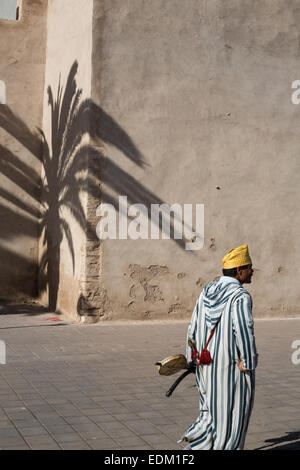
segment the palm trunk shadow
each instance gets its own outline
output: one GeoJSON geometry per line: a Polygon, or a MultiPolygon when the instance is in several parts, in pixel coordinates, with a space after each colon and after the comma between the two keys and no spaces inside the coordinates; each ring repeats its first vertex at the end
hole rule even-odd
{"type": "MultiPolygon", "coordinates": [[[[110,199],[101,183],[112,190],[114,195],[126,195],[131,203],[142,203],[148,208],[154,203],[163,205],[164,202],[113,161],[103,156],[102,152],[104,144],[112,145],[126,157],[131,163],[139,168],[143,168],[147,165],[143,156],[127,133],[118,124],[115,120],[90,99],[80,101],[82,90],[77,88],[76,77],[78,66],[77,61],[72,65],[64,90],[59,81],[56,97],[54,97],[52,87],[48,86],[48,104],[50,108],[50,121],[48,138],[40,129],[38,134],[30,131],[24,122],[12,113],[8,107],[0,109],[0,126],[8,132],[36,157],[42,164],[42,178],[23,161],[21,157],[13,155],[8,149],[0,148],[2,155],[0,159],[0,173],[32,197],[36,205],[41,204],[41,212],[36,207],[32,207],[12,193],[0,188],[0,195],[8,202],[23,210],[27,216],[35,217],[36,234],[29,221],[27,231],[31,236],[43,237],[43,251],[39,263],[39,289],[42,294],[48,287],[48,298],[49,310],[56,311],[62,273],[60,268],[62,239],[66,240],[71,259],[74,275],[76,264],[76,254],[72,233],[73,227],[71,219],[84,231],[88,240],[97,239],[95,222],[91,223],[82,202],[81,193],[87,195],[100,203],[110,199]],[[87,136],[95,145],[82,143],[87,136]],[[97,147],[97,141],[101,141],[101,146],[97,147]],[[66,217],[65,208],[70,216],[66,217]]],[[[180,248],[184,249],[184,240],[174,240],[180,248]]],[[[117,209],[117,198],[113,196],[111,201],[117,209]]],[[[3,227],[2,232],[12,233],[3,227]]]]}
{"type": "Polygon", "coordinates": [[[60,245],[53,248],[55,249],[48,250],[48,266],[47,270],[48,288],[49,289],[48,296],[48,305],[49,311],[56,311],[57,305],[58,294],[60,277],[60,245]]]}

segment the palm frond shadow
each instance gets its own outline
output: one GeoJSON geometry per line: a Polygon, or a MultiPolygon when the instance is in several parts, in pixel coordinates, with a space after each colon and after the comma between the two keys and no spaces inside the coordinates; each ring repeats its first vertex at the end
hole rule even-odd
{"type": "MultiPolygon", "coordinates": [[[[162,200],[146,188],[103,154],[103,143],[112,145],[134,164],[142,168],[147,165],[143,156],[127,133],[104,111],[90,99],[82,99],[82,90],[78,89],[76,81],[78,66],[77,60],[71,67],[65,87],[59,82],[55,97],[52,88],[48,87],[48,103],[51,113],[51,134],[48,140],[43,131],[32,132],[20,118],[7,106],[0,106],[0,127],[10,134],[43,165],[41,175],[12,151],[0,145],[0,173],[32,197],[35,204],[31,205],[16,194],[0,188],[0,196],[3,200],[12,204],[18,209],[19,224],[30,236],[42,237],[44,251],[39,262],[39,289],[44,292],[48,286],[49,310],[56,311],[60,279],[60,264],[61,244],[64,236],[70,253],[74,273],[76,252],[73,244],[72,231],[65,212],[68,211],[87,235],[88,239],[97,239],[95,227],[90,224],[83,207],[81,195],[86,192],[102,202],[109,202],[118,210],[117,199],[113,197],[102,187],[102,183],[116,193],[127,196],[130,203],[143,203],[149,208],[152,203],[163,204],[162,200]]],[[[8,229],[0,228],[0,240],[6,237],[18,237],[8,223],[8,229]]],[[[174,240],[184,250],[185,240],[174,240]]],[[[171,217],[171,230],[174,221],[171,217]]],[[[159,224],[162,230],[162,220],[159,224]]],[[[17,216],[12,212],[11,217],[17,216]]]]}

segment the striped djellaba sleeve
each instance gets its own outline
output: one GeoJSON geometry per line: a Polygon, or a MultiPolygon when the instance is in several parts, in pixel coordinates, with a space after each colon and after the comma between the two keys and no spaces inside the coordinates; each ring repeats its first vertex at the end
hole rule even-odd
{"type": "Polygon", "coordinates": [[[242,294],[237,297],[233,302],[232,311],[233,329],[235,336],[236,343],[239,353],[239,358],[244,361],[244,365],[246,369],[251,370],[257,368],[258,358],[254,333],[254,324],[252,314],[252,299],[249,293],[244,290],[242,294]]]}

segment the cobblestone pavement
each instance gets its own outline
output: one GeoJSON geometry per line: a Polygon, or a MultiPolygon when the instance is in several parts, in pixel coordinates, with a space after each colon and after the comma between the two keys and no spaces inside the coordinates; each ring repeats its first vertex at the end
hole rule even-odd
{"type": "MultiPolygon", "coordinates": [[[[0,340],[6,343],[6,364],[0,364],[0,449],[150,449],[181,450],[181,446],[176,441],[197,416],[199,398],[194,383],[194,376],[188,376],[179,386],[172,397],[166,398],[164,394],[176,377],[159,377],[154,362],[174,353],[183,353],[188,322],[114,323],[90,325],[68,324],[56,319],[54,314],[34,312],[20,309],[18,314],[5,314],[5,308],[0,316],[0,340]]],[[[246,449],[300,449],[300,365],[292,364],[292,342],[300,339],[300,319],[272,320],[258,320],[254,322],[259,358],[255,405],[246,442],[246,449]]]]}

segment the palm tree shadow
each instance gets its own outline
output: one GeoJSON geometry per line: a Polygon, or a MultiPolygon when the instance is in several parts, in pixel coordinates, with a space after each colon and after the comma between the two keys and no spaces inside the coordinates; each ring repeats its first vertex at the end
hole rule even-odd
{"type": "Polygon", "coordinates": [[[69,74],[64,92],[59,82],[56,99],[54,99],[52,89],[48,86],[48,101],[51,111],[51,136],[48,142],[42,130],[40,131],[43,138],[43,159],[41,200],[42,208],[42,215],[40,223],[40,230],[43,237],[43,244],[46,248],[41,260],[40,271],[47,273],[46,277],[48,285],[49,309],[56,311],[58,291],[60,280],[60,259],[61,245],[64,235],[67,242],[72,261],[73,275],[75,270],[75,254],[70,224],[66,215],[66,210],[70,212],[79,225],[84,231],[88,230],[93,233],[85,214],[80,195],[86,190],[86,179],[81,175],[87,170],[89,153],[92,148],[89,144],[83,144],[83,139],[88,130],[87,121],[84,108],[80,105],[82,90],[77,89],[75,77],[77,72],[78,64],[74,63],[69,74]]]}
{"type": "Polygon", "coordinates": [[[77,88],[76,79],[78,63],[74,62],[69,74],[64,92],[59,82],[56,98],[54,98],[52,89],[48,87],[48,103],[51,109],[51,140],[50,145],[41,130],[43,140],[43,175],[41,201],[43,208],[40,228],[43,233],[43,242],[46,247],[41,263],[41,272],[47,271],[47,278],[49,294],[49,310],[55,310],[57,305],[57,298],[60,279],[60,261],[61,245],[64,235],[67,242],[72,261],[73,275],[75,268],[75,252],[73,244],[71,227],[65,214],[66,210],[70,213],[90,240],[97,240],[96,229],[89,221],[82,204],[81,194],[87,193],[97,199],[99,204],[103,199],[104,195],[101,189],[101,177],[105,159],[103,152],[103,142],[113,145],[117,148],[136,165],[143,167],[145,163],[142,156],[128,135],[122,130],[118,124],[90,99],[81,100],[82,90],[77,88]],[[93,139],[93,144],[88,142],[93,139]]]}
{"type": "MultiPolygon", "coordinates": [[[[118,194],[127,194],[129,203],[142,203],[149,208],[151,204],[163,204],[162,200],[104,155],[104,143],[114,146],[135,165],[144,168],[147,164],[143,156],[127,133],[122,129],[115,120],[90,99],[82,99],[82,90],[77,87],[76,78],[78,64],[76,60],[71,68],[64,89],[59,80],[56,97],[51,87],[47,89],[51,128],[49,139],[40,128],[35,132],[30,131],[24,122],[11,111],[8,106],[0,107],[0,126],[13,137],[43,165],[41,175],[21,158],[0,144],[0,174],[4,175],[33,199],[33,206],[25,202],[20,197],[0,187],[0,197],[22,211],[19,225],[28,231],[28,235],[42,239],[43,252],[38,263],[33,270],[38,271],[38,291],[43,292],[48,290],[48,307],[51,312],[57,309],[58,292],[60,281],[60,261],[62,240],[66,239],[74,275],[76,255],[73,240],[69,214],[86,234],[89,240],[98,240],[95,228],[90,222],[82,202],[82,194],[89,194],[100,202],[109,202],[118,210],[118,200],[102,187],[102,183],[118,194]]],[[[4,237],[17,237],[18,233],[12,228],[0,230],[0,239],[4,237]],[[6,236],[3,230],[8,230],[6,236]]],[[[185,249],[185,239],[174,240],[180,248],[185,249]]],[[[78,299],[78,306],[85,304],[84,300],[78,299]]],[[[175,218],[171,218],[171,229],[175,218]]],[[[162,219],[158,226],[162,230],[162,219]]]]}
{"type": "Polygon", "coordinates": [[[274,438],[265,440],[265,442],[270,444],[268,444],[260,447],[253,450],[300,450],[300,431],[296,431],[298,432],[289,432],[285,435],[278,438],[274,438]],[[281,446],[282,443],[287,443],[282,445],[281,446]]]}

